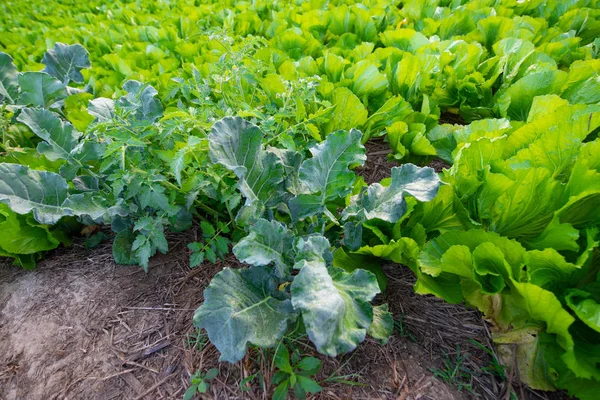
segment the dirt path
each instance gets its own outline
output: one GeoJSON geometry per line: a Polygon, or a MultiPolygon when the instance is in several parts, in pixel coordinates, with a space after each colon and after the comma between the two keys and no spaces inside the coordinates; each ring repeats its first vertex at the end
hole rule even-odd
{"type": "MultiPolygon", "coordinates": [[[[87,253],[80,244],[53,252],[35,271],[23,271],[14,267],[0,266],[0,399],[181,399],[193,371],[217,367],[220,372],[205,398],[235,398],[266,399],[270,397],[255,381],[247,392],[240,389],[240,380],[260,371],[268,382],[271,372],[269,363],[264,362],[264,351],[253,349],[243,361],[233,365],[217,362],[219,352],[191,327],[192,314],[201,302],[204,287],[224,264],[205,265],[193,270],[188,269],[186,245],[191,239],[192,233],[170,237],[170,254],[153,258],[148,275],[137,267],[118,266],[113,263],[109,242],[87,253]]],[[[460,392],[432,376],[431,368],[441,368],[445,350],[450,353],[459,345],[472,354],[465,365],[475,372],[490,361],[468,339],[486,340],[485,328],[476,313],[444,304],[436,299],[414,295],[410,272],[399,266],[389,266],[389,293],[382,300],[389,302],[396,319],[402,321],[401,328],[384,347],[368,339],[354,352],[335,359],[323,358],[323,370],[317,377],[325,390],[315,398],[346,399],[463,399],[471,397],[465,390],[460,392]],[[353,381],[358,385],[339,383],[342,379],[353,381]]],[[[470,384],[484,398],[497,398],[504,388],[487,377],[475,377],[470,384]]],[[[305,353],[315,355],[308,344],[305,353]]]]}

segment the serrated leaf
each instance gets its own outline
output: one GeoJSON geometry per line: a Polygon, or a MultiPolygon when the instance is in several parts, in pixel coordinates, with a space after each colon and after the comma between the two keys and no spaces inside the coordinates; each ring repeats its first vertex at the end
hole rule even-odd
{"type": "Polygon", "coordinates": [[[234,270],[227,268],[218,273],[204,292],[204,303],[196,312],[194,316],[194,326],[207,330],[209,338],[221,353],[220,360],[234,363],[242,359],[246,353],[246,345],[251,344],[262,347],[273,347],[278,344],[290,325],[297,318],[289,301],[276,298],[278,282],[268,268],[258,267],[253,267],[249,269],[238,269],[234,270]]]}
{"type": "Polygon", "coordinates": [[[365,150],[361,143],[362,135],[360,131],[353,129],[349,132],[339,131],[328,135],[326,141],[310,149],[313,157],[303,162],[300,167],[299,174],[300,180],[307,189],[307,193],[295,196],[289,203],[290,210],[295,220],[316,214],[324,211],[327,203],[350,194],[357,175],[348,168],[352,165],[363,165],[366,159],[365,150]]]}
{"type": "Polygon", "coordinates": [[[127,229],[123,229],[116,236],[113,242],[112,250],[112,254],[114,259],[117,264],[126,265],[132,265],[139,264],[139,260],[135,254],[132,250],[133,243],[136,238],[136,234],[127,229]]]}
{"type": "Polygon", "coordinates": [[[13,62],[13,60],[8,54],[0,52],[0,103],[14,104],[17,102],[18,92],[18,72],[16,67],[13,62]]]}
{"type": "Polygon", "coordinates": [[[49,107],[58,101],[66,98],[67,94],[65,86],[60,81],[49,75],[43,72],[26,72],[18,75],[18,81],[21,91],[19,98],[18,103],[22,105],[31,105],[44,108],[49,107]]]}
{"type": "Polygon", "coordinates": [[[64,216],[74,215],[71,210],[62,206],[67,196],[68,183],[59,175],[51,172],[31,170],[25,166],[15,164],[1,163],[0,168],[0,202],[8,204],[13,211],[20,214],[26,214],[32,211],[37,222],[44,224],[54,224],[64,216]]]}
{"type": "Polygon", "coordinates": [[[301,269],[291,285],[292,303],[295,309],[301,313],[308,336],[319,352],[331,356],[335,356],[353,350],[359,343],[363,341],[369,327],[373,321],[373,308],[369,302],[380,291],[374,275],[364,270],[357,270],[352,273],[347,273],[340,269],[333,267],[328,270],[324,261],[314,261],[308,262],[303,260],[294,268],[301,269]]]}
{"type": "Polygon", "coordinates": [[[207,260],[211,263],[216,263],[217,259],[216,253],[215,252],[211,246],[207,246],[205,250],[205,255],[207,260]]]}
{"type": "Polygon", "coordinates": [[[83,83],[84,78],[80,71],[85,68],[90,68],[89,53],[81,44],[69,45],[57,42],[53,49],[48,50],[44,55],[42,62],[46,66],[43,71],[56,78],[66,85],[71,81],[78,83],[83,83]]]}
{"type": "Polygon", "coordinates": [[[204,252],[196,251],[194,251],[190,256],[190,268],[192,268],[196,267],[200,265],[204,262],[205,254],[204,252]]]}
{"type": "Polygon", "coordinates": [[[437,194],[441,183],[439,177],[431,167],[420,168],[412,164],[405,164],[400,167],[393,167],[391,172],[392,176],[390,186],[385,187],[378,183],[374,183],[359,195],[353,197],[349,206],[343,212],[343,218],[357,217],[361,220],[380,219],[392,223],[397,222],[405,213],[407,208],[405,196],[410,195],[423,202],[432,200],[437,194]]]}
{"type": "Polygon", "coordinates": [[[270,221],[260,218],[251,227],[248,235],[244,238],[233,248],[233,252],[239,261],[256,266],[265,266],[273,263],[276,269],[278,276],[283,277],[287,275],[291,270],[292,258],[291,254],[293,241],[291,232],[282,224],[276,221],[270,221]]]}
{"type": "Polygon", "coordinates": [[[214,237],[216,232],[214,228],[209,222],[205,221],[200,221],[200,226],[202,233],[203,236],[208,239],[214,237]]]}

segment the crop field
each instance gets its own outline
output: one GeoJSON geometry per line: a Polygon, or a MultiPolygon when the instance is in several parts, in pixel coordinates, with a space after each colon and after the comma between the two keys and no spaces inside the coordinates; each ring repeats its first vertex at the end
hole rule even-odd
{"type": "Polygon", "coordinates": [[[0,399],[436,399],[599,399],[600,386],[600,1],[596,0],[244,0],[26,0],[1,0],[0,5],[0,399]]]}

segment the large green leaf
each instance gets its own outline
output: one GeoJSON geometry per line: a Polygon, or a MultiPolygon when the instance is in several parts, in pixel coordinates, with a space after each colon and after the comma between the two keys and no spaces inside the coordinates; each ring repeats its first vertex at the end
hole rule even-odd
{"type": "Polygon", "coordinates": [[[81,141],[81,134],[75,130],[71,124],[60,119],[58,115],[48,110],[42,109],[26,108],[22,110],[17,119],[26,125],[39,137],[44,140],[38,144],[37,149],[39,153],[45,156],[51,161],[61,160],[66,160],[70,168],[62,168],[60,173],[68,179],[72,179],[75,175],[78,169],[87,161],[99,159],[103,152],[103,148],[98,144],[91,142],[81,141]]]}
{"type": "Polygon", "coordinates": [[[0,201],[9,205],[12,210],[20,214],[26,214],[32,211],[35,218],[41,224],[55,224],[62,216],[74,215],[71,210],[61,207],[67,196],[68,183],[59,175],[51,172],[31,170],[25,166],[15,164],[1,163],[0,168],[0,201]]]}
{"type": "Polygon", "coordinates": [[[153,87],[134,80],[130,80],[123,85],[123,89],[128,93],[126,95],[121,97],[118,101],[119,106],[123,109],[133,113],[134,118],[140,121],[146,121],[150,123],[154,122],[163,115],[163,108],[159,99],[156,98],[158,91],[153,87]]]}
{"type": "Polygon", "coordinates": [[[306,187],[308,193],[300,194],[290,200],[289,205],[292,215],[296,220],[319,213],[324,211],[327,203],[349,194],[357,175],[348,168],[351,166],[362,165],[366,159],[365,150],[361,143],[362,135],[360,131],[353,129],[349,131],[338,131],[329,135],[325,141],[310,149],[313,157],[303,162],[299,170],[299,178],[306,187]]]}
{"type": "Polygon", "coordinates": [[[277,271],[278,277],[285,277],[291,270],[293,262],[292,249],[293,240],[291,232],[282,224],[276,221],[270,221],[260,218],[250,228],[249,235],[245,237],[233,248],[233,252],[238,260],[256,266],[265,266],[273,263],[277,271]]]}
{"type": "Polygon", "coordinates": [[[18,74],[16,66],[13,63],[13,59],[5,53],[0,53],[0,102],[4,103],[13,104],[17,103],[18,91],[18,74]]]}
{"type": "Polygon", "coordinates": [[[274,206],[282,199],[284,191],[284,169],[279,158],[274,153],[265,151],[262,147],[263,134],[258,127],[238,117],[226,117],[214,124],[209,135],[209,142],[210,156],[213,162],[221,164],[235,173],[239,180],[238,187],[246,199],[246,206],[254,209],[254,218],[260,217],[265,206],[274,206]]]}
{"type": "Polygon", "coordinates": [[[242,359],[246,353],[246,345],[251,344],[263,347],[273,347],[277,345],[287,330],[289,325],[296,317],[289,300],[279,298],[277,291],[277,281],[269,271],[270,267],[253,267],[249,269],[240,269],[234,270],[227,268],[216,275],[204,292],[204,303],[194,314],[194,325],[199,328],[204,328],[208,333],[209,338],[221,353],[220,361],[236,362],[242,359]]]}
{"type": "Polygon", "coordinates": [[[445,269],[445,265],[442,258],[447,251],[454,245],[459,245],[467,247],[470,251],[474,251],[479,245],[488,242],[492,244],[503,253],[503,257],[511,268],[511,276],[516,278],[520,277],[526,251],[518,242],[499,235],[493,232],[489,232],[479,229],[475,229],[467,231],[449,231],[426,243],[419,255],[418,260],[421,271],[435,277],[439,276],[445,269]]]}
{"type": "Polygon", "coordinates": [[[46,65],[44,71],[62,82],[66,85],[71,81],[78,83],[83,83],[84,79],[80,71],[91,66],[89,59],[89,53],[81,44],[69,45],[57,42],[53,49],[48,50],[43,56],[42,63],[46,65]]]}
{"type": "MultiPolygon", "coordinates": [[[[30,223],[30,217],[14,213],[4,204],[0,204],[0,231],[3,233],[0,236],[0,252],[8,253],[4,256],[14,257],[18,260],[20,256],[34,254],[39,252],[53,249],[59,246],[60,241],[55,238],[49,230],[48,226],[30,223]]],[[[24,267],[29,267],[25,263],[24,267]]]]}
{"type": "Polygon", "coordinates": [[[378,183],[374,183],[358,195],[353,197],[350,204],[344,211],[344,219],[355,217],[361,220],[380,219],[394,224],[405,214],[407,207],[404,197],[410,195],[423,202],[430,201],[436,196],[440,186],[440,179],[433,169],[428,167],[421,168],[411,164],[405,164],[400,167],[393,167],[391,171],[391,184],[385,187],[378,183]]]}
{"type": "Polygon", "coordinates": [[[360,269],[351,273],[347,273],[335,267],[327,268],[324,261],[313,261],[309,262],[302,260],[294,267],[300,269],[291,286],[293,308],[301,313],[309,337],[319,352],[327,355],[334,356],[353,350],[365,337],[368,329],[373,321],[373,308],[369,302],[380,291],[375,276],[369,272],[360,269]]]}
{"type": "Polygon", "coordinates": [[[48,74],[41,72],[25,72],[18,75],[18,81],[21,91],[18,103],[22,105],[30,105],[45,108],[49,107],[58,101],[67,98],[67,92],[63,83],[48,74]]]}
{"type": "Polygon", "coordinates": [[[356,127],[359,127],[367,121],[368,112],[358,97],[349,89],[344,87],[341,87],[334,90],[332,94],[332,103],[335,107],[334,108],[333,113],[324,127],[324,131],[328,133],[340,130],[349,130],[356,127]]]}

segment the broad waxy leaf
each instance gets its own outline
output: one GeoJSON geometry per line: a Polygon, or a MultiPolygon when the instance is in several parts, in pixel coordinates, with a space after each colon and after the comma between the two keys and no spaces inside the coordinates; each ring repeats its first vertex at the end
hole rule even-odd
{"type": "Polygon", "coordinates": [[[297,220],[308,216],[323,212],[327,203],[345,196],[351,192],[352,187],[357,175],[348,168],[352,165],[361,165],[366,161],[365,149],[360,142],[362,135],[360,131],[353,129],[349,132],[338,131],[329,135],[325,141],[310,149],[313,157],[304,161],[300,166],[299,175],[300,180],[307,188],[308,193],[296,195],[289,203],[289,205],[293,218],[297,220]]]}
{"type": "Polygon", "coordinates": [[[440,179],[431,167],[420,168],[412,164],[405,164],[400,167],[393,167],[391,171],[391,184],[385,187],[378,183],[372,184],[359,195],[352,198],[351,203],[344,211],[344,218],[356,217],[361,220],[380,219],[392,223],[396,222],[405,214],[407,207],[404,195],[410,195],[421,201],[430,201],[436,196],[440,186],[440,179]]]}
{"type": "Polygon", "coordinates": [[[47,50],[41,62],[46,65],[44,71],[62,82],[66,85],[71,81],[78,83],[83,83],[84,78],[80,71],[91,66],[89,59],[89,53],[84,47],[79,44],[70,45],[64,44],[59,42],[55,44],[54,49],[47,50]]]}
{"type": "Polygon", "coordinates": [[[26,72],[18,75],[18,81],[21,91],[19,98],[18,103],[22,105],[30,105],[45,108],[49,107],[58,101],[67,98],[67,92],[65,86],[58,80],[48,74],[41,72],[26,72]]]}
{"type": "Polygon", "coordinates": [[[373,321],[373,307],[368,303],[380,291],[375,276],[369,272],[359,269],[349,274],[338,268],[332,267],[328,269],[323,260],[319,261],[315,260],[309,262],[302,260],[294,267],[301,270],[295,278],[291,286],[293,308],[301,313],[309,337],[319,352],[327,355],[334,356],[353,350],[364,338],[373,321]]]}
{"type": "Polygon", "coordinates": [[[245,237],[233,248],[233,252],[238,260],[256,266],[265,266],[273,263],[277,271],[279,277],[285,277],[291,270],[293,259],[291,255],[293,240],[291,232],[283,225],[276,221],[270,221],[260,218],[251,226],[249,235],[245,237]]]}
{"type": "Polygon", "coordinates": [[[133,112],[136,119],[140,121],[147,121],[151,123],[155,121],[163,115],[163,108],[159,99],[156,98],[158,93],[155,88],[149,85],[145,85],[135,80],[130,80],[123,85],[123,89],[128,93],[117,101],[123,109],[133,112]]]}
{"type": "Polygon", "coordinates": [[[61,206],[67,197],[68,184],[60,175],[50,172],[31,170],[27,167],[22,165],[2,163],[0,167],[0,202],[8,204],[13,211],[23,215],[32,211],[35,219],[42,224],[54,224],[63,216],[73,215],[72,211],[61,206]]]}
{"type": "Polygon", "coordinates": [[[18,74],[16,66],[13,63],[13,59],[8,54],[0,52],[0,102],[10,104],[14,104],[17,102],[18,92],[18,74]]]}
{"type": "Polygon", "coordinates": [[[283,180],[284,170],[280,160],[275,154],[265,151],[262,147],[263,134],[258,127],[238,117],[227,117],[213,124],[209,138],[210,156],[213,162],[221,164],[235,173],[239,180],[238,187],[246,199],[246,206],[257,207],[258,213],[253,216],[255,218],[260,217],[261,209],[268,205],[275,205],[283,196],[283,180]]]}
{"type": "Polygon", "coordinates": [[[216,275],[204,293],[204,303],[196,312],[194,316],[194,326],[207,330],[209,338],[221,353],[220,360],[233,363],[242,359],[246,353],[246,345],[251,344],[263,347],[275,347],[279,342],[287,330],[290,323],[296,319],[290,300],[276,298],[277,286],[277,281],[269,271],[270,267],[253,267],[249,269],[240,269],[234,270],[227,268],[216,275]]]}

